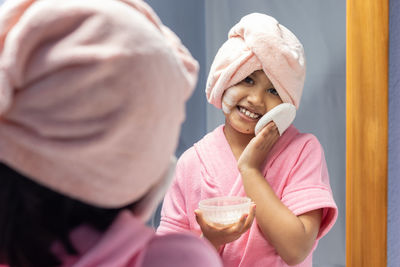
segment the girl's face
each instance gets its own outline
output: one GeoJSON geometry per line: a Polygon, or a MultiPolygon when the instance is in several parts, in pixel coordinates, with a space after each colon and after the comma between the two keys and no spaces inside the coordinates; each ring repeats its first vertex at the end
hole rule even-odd
{"type": "Polygon", "coordinates": [[[254,72],[239,83],[226,90],[223,96],[222,103],[223,111],[226,117],[226,121],[232,128],[238,132],[246,134],[254,134],[254,129],[258,121],[263,115],[276,106],[283,103],[279,95],[266,75],[262,70],[259,70],[254,72]]]}

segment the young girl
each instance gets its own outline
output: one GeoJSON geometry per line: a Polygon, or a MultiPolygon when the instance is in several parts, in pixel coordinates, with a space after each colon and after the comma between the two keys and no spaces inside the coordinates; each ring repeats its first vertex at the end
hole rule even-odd
{"type": "Polygon", "coordinates": [[[209,102],[223,110],[225,117],[225,124],[215,129],[183,154],[178,162],[174,181],[164,200],[161,222],[157,231],[161,234],[170,232],[191,231],[197,233],[210,241],[221,255],[225,266],[312,266],[312,252],[315,248],[319,239],[325,235],[336,221],[337,209],[332,196],[323,149],[314,135],[301,133],[292,125],[281,136],[274,122],[270,122],[255,137],[254,129],[260,118],[273,108],[282,103],[291,103],[298,109],[305,77],[305,62],[303,48],[295,35],[271,17],[263,14],[251,14],[244,17],[229,31],[229,38],[218,51],[210,70],[206,92],[209,102]],[[219,196],[247,196],[255,203],[249,214],[244,215],[237,223],[223,227],[207,222],[197,208],[200,200],[219,196]]]}
{"type": "Polygon", "coordinates": [[[197,77],[197,63],[175,35],[162,24],[149,6],[140,0],[67,0],[63,1],[45,0],[9,0],[0,8],[0,233],[0,265],[17,266],[79,266],[83,267],[104,266],[120,267],[125,266],[222,266],[220,257],[209,243],[190,235],[176,234],[160,237],[144,224],[163,194],[174,165],[171,157],[175,150],[184,113],[185,103],[192,91],[197,77]]]}

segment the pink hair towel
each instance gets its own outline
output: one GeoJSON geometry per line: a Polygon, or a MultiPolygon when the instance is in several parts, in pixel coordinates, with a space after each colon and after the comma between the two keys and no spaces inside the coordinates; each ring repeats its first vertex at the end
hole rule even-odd
{"type": "Polygon", "coordinates": [[[257,13],[253,13],[243,17],[229,32],[228,40],[224,43],[217,53],[211,67],[207,82],[206,93],[208,101],[219,109],[222,105],[222,97],[225,90],[238,83],[257,70],[263,70],[270,80],[279,94],[283,102],[292,104],[298,109],[305,78],[305,59],[303,46],[292,32],[282,25],[274,18],[264,14],[257,13]]]}
{"type": "Polygon", "coordinates": [[[103,207],[120,207],[134,202],[159,183],[170,163],[170,156],[174,153],[184,116],[185,102],[191,94],[197,79],[198,64],[171,31],[163,25],[149,6],[140,0],[71,0],[65,1],[43,0],[13,0],[5,3],[0,10],[0,160],[35,181],[58,192],[90,204],[103,207]]]}

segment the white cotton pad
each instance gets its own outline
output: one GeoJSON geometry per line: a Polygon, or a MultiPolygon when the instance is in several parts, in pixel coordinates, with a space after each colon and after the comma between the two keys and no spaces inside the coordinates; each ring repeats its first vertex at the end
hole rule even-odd
{"type": "Polygon", "coordinates": [[[257,123],[255,127],[255,134],[257,135],[269,122],[274,121],[274,122],[278,129],[280,135],[282,135],[284,132],[290,125],[293,121],[296,115],[296,110],[295,106],[289,103],[282,103],[275,107],[265,114],[262,117],[257,123]]]}

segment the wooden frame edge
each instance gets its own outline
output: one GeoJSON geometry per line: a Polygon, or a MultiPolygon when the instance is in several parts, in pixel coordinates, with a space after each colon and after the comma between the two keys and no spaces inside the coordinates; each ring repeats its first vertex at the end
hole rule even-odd
{"type": "Polygon", "coordinates": [[[389,36],[389,0],[347,0],[347,9],[346,76],[346,115],[346,266],[350,267],[375,266],[380,267],[386,266],[387,260],[387,194],[388,132],[388,58],[389,36]]]}

